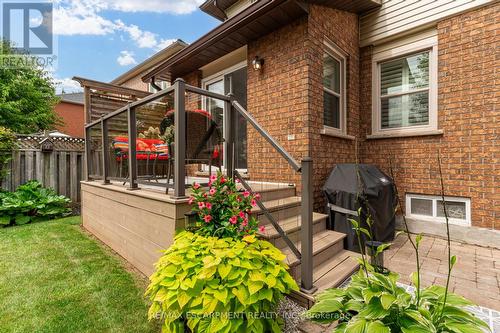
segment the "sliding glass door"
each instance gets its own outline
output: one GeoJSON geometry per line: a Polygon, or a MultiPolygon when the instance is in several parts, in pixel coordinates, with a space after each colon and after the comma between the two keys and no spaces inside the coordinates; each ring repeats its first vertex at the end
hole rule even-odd
{"type": "MultiPolygon", "coordinates": [[[[204,88],[210,91],[226,95],[232,93],[237,101],[245,108],[247,107],[247,75],[246,66],[226,73],[223,73],[208,80],[204,84],[204,88]]],[[[232,126],[235,134],[234,161],[235,168],[242,171],[247,171],[247,127],[246,120],[238,113],[234,119],[232,126]]],[[[205,104],[205,108],[212,116],[214,120],[220,127],[223,131],[225,138],[227,129],[224,128],[224,118],[227,111],[224,108],[224,102],[210,98],[207,98],[205,104]]],[[[227,157],[224,150],[224,164],[225,166],[227,157]]]]}

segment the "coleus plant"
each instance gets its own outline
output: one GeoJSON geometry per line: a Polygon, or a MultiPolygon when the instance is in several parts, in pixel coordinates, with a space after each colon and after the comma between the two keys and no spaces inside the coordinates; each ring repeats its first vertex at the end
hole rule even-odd
{"type": "Polygon", "coordinates": [[[259,227],[258,222],[254,217],[250,215],[252,208],[258,205],[256,201],[260,198],[259,194],[254,194],[246,190],[242,191],[238,190],[237,181],[225,177],[220,171],[217,175],[211,175],[207,190],[197,183],[193,183],[191,196],[189,202],[192,206],[192,210],[196,215],[197,222],[200,226],[196,232],[203,235],[222,238],[229,237],[242,239],[243,236],[255,234],[257,230],[264,231],[264,226],[259,227]]]}

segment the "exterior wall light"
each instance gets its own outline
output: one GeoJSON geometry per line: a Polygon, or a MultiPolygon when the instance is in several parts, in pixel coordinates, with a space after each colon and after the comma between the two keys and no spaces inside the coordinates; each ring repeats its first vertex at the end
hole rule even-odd
{"type": "Polygon", "coordinates": [[[259,56],[256,56],[252,62],[252,65],[255,71],[257,71],[261,70],[264,63],[264,59],[259,58],[259,56]]]}

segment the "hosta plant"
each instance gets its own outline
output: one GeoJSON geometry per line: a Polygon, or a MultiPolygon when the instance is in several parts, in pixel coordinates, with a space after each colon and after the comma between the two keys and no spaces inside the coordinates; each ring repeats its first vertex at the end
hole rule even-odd
{"type": "Polygon", "coordinates": [[[58,195],[53,189],[45,188],[37,181],[30,181],[23,185],[19,186],[15,192],[4,192],[0,194],[0,225],[7,226],[11,224],[19,225],[66,216],[72,212],[68,206],[71,200],[63,196],[58,195]]]}
{"type": "Polygon", "coordinates": [[[186,231],[182,231],[175,238],[174,244],[165,252],[156,265],[156,271],[150,278],[150,284],[146,292],[153,301],[148,314],[150,318],[162,318],[162,332],[216,332],[220,333],[247,332],[280,332],[280,320],[274,310],[282,295],[298,288],[296,283],[288,273],[283,254],[269,242],[256,239],[255,235],[246,236],[241,239],[212,237],[186,231]]]}
{"type": "Polygon", "coordinates": [[[248,191],[239,191],[236,182],[229,178],[226,178],[221,172],[216,175],[211,175],[208,189],[202,188],[200,184],[194,183],[192,189],[192,195],[189,201],[201,227],[196,232],[206,236],[242,238],[246,235],[255,234],[258,228],[258,221],[253,217],[249,215],[253,207],[257,205],[258,194],[254,195],[248,191]]]}
{"type": "Polygon", "coordinates": [[[318,296],[317,303],[306,313],[312,320],[320,322],[331,322],[339,319],[339,324],[334,331],[340,333],[378,333],[400,332],[407,333],[431,333],[444,332],[467,333],[484,333],[483,329],[489,330],[487,325],[468,311],[465,307],[473,304],[461,296],[447,292],[446,306],[443,306],[446,292],[445,288],[440,286],[431,286],[421,290],[419,305],[414,296],[397,284],[398,275],[394,273],[387,275],[377,273],[369,266],[369,279],[362,269],[353,277],[351,283],[344,289],[329,289],[318,296]]]}

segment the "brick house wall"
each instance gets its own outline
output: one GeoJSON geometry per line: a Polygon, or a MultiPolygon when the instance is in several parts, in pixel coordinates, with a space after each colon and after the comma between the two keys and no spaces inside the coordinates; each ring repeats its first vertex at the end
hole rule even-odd
{"type": "MultiPolygon", "coordinates": [[[[247,75],[247,109],[256,119],[260,125],[264,128],[298,161],[309,154],[310,146],[308,126],[309,122],[308,105],[308,85],[309,77],[307,53],[308,41],[307,28],[308,30],[307,18],[305,17],[248,44],[248,59],[252,59],[258,56],[266,61],[260,71],[256,71],[249,65],[247,75]],[[295,135],[294,140],[288,140],[289,135],[295,135]]],[[[248,130],[248,168],[251,179],[263,181],[290,183],[300,183],[300,176],[295,172],[284,158],[259,134],[249,125],[248,130]]]]}
{"type": "Polygon", "coordinates": [[[324,44],[325,37],[348,55],[346,64],[347,94],[347,134],[354,137],[359,136],[359,40],[358,15],[322,6],[312,5],[310,11],[308,28],[309,40],[309,81],[308,88],[310,120],[309,124],[311,152],[314,164],[314,198],[316,210],[323,211],[325,203],[321,189],[334,166],[338,163],[355,163],[356,141],[352,139],[335,137],[321,134],[323,127],[323,81],[322,77],[323,55],[326,48],[324,44]]]}
{"type": "Polygon", "coordinates": [[[73,137],[82,138],[84,137],[84,127],[85,119],[84,106],[81,104],[69,103],[64,101],[60,101],[53,109],[60,118],[62,123],[56,127],[59,132],[69,135],[73,137]]]}
{"type": "MultiPolygon", "coordinates": [[[[498,142],[498,99],[500,95],[500,88],[497,71],[500,66],[500,59],[498,55],[498,33],[500,18],[500,7],[496,4],[461,14],[441,21],[437,24],[438,38],[438,127],[444,131],[444,135],[370,140],[362,142],[362,162],[375,164],[388,172],[388,156],[393,155],[397,183],[404,203],[404,193],[439,195],[440,189],[437,167],[437,151],[441,150],[446,195],[471,198],[472,226],[493,229],[500,229],[500,212],[498,142]]],[[[366,47],[361,50],[360,88],[361,138],[371,133],[371,63],[372,48],[366,47]]]]}

